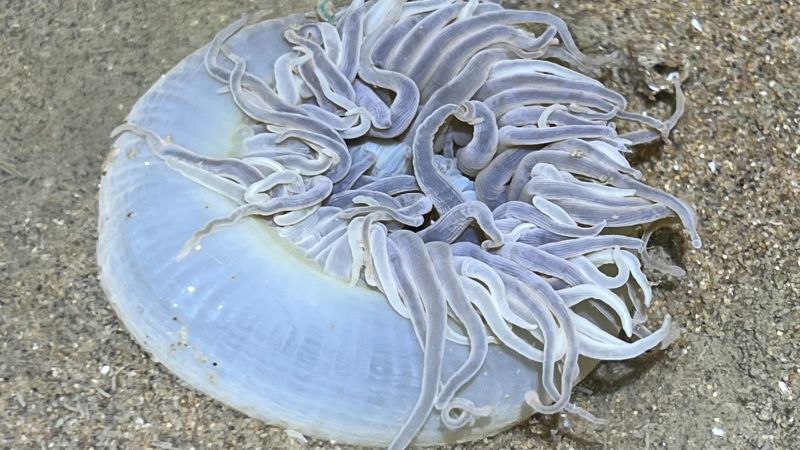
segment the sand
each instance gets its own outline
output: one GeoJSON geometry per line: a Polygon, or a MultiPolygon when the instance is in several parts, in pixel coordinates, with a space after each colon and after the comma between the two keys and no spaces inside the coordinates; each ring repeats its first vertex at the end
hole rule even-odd
{"type": "MultiPolygon", "coordinates": [[[[668,144],[637,150],[635,161],[650,183],[680,196],[697,206],[704,246],[694,251],[683,232],[662,233],[657,240],[689,274],[680,280],[656,276],[654,321],[669,311],[682,329],[681,338],[668,349],[628,362],[603,364],[578,391],[575,401],[610,422],[599,430],[577,419],[568,424],[557,418],[535,418],[491,439],[451,448],[490,449],[795,448],[800,439],[797,421],[800,390],[800,213],[799,118],[800,10],[789,1],[671,1],[622,0],[589,2],[515,2],[519,5],[556,12],[568,20],[581,47],[590,54],[619,50],[621,57],[603,78],[632,99],[633,106],[668,115],[672,99],[668,91],[656,95],[665,73],[680,70],[689,107],[668,144]]],[[[0,162],[0,448],[179,448],[348,448],[314,440],[305,445],[281,430],[258,422],[190,389],[153,360],[132,340],[112,311],[99,285],[95,257],[97,198],[100,166],[110,146],[109,131],[122,122],[131,105],[158,77],[239,15],[274,3],[247,1],[69,1],[55,2],[7,2],[0,12],[0,162]]]]}

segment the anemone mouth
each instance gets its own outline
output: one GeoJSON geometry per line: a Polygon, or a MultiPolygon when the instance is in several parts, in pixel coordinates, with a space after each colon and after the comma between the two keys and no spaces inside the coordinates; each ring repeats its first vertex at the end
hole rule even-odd
{"type": "MultiPolygon", "coordinates": [[[[676,82],[676,112],[665,122],[627,111],[625,98],[584,73],[597,61],[580,53],[562,20],[543,12],[507,10],[495,3],[475,0],[357,1],[323,21],[308,20],[285,28],[284,39],[294,47],[274,61],[274,80],[261,79],[247,67],[258,63],[239,56],[227,43],[248,24],[245,17],[223,29],[206,49],[204,63],[208,75],[219,83],[219,95],[229,96],[250,122],[229,158],[203,156],[133,122],[120,127],[116,133],[134,133],[146,139],[154,154],[178,172],[237,204],[229,216],[216,218],[189,238],[178,258],[188,257],[206,236],[247,217],[261,218],[328,274],[382,292],[391,308],[410,321],[424,358],[421,388],[416,405],[389,447],[406,448],[432,412],[437,411],[445,429],[459,429],[492,412],[489,405],[478,405],[458,394],[480,372],[490,345],[501,345],[542,366],[541,381],[545,396],[530,390],[523,399],[537,413],[571,412],[597,421],[569,400],[579,373],[578,356],[601,360],[633,358],[667,339],[670,329],[669,315],[653,333],[643,326],[653,294],[639,262],[647,259],[647,239],[654,228],[676,217],[689,230],[694,246],[700,246],[693,209],[675,197],[644,184],[625,158],[630,146],[667,137],[683,111],[683,96],[676,82]],[[444,379],[441,365],[447,340],[469,347],[460,368],[444,379]],[[639,123],[643,129],[618,134],[616,121],[639,123]],[[639,338],[631,342],[608,332],[610,328],[639,338]],[[605,328],[588,319],[587,309],[607,322],[605,328]]],[[[677,275],[677,268],[656,267],[677,275]]]]}

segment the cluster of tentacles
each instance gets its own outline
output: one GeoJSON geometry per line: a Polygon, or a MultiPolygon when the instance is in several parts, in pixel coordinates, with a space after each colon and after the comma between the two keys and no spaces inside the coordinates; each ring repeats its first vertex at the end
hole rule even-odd
{"type": "MultiPolygon", "coordinates": [[[[247,63],[225,45],[247,22],[243,18],[220,32],[206,50],[205,69],[253,122],[253,134],[244,139],[241,156],[224,159],[204,157],[129,124],[122,129],[144,133],[157,153],[173,168],[239,204],[230,216],[210,222],[185,244],[186,254],[207,234],[251,215],[267,220],[328,273],[382,291],[393,309],[412,323],[425,357],[419,401],[391,447],[404,448],[436,409],[447,428],[462,427],[488,411],[457,394],[479,372],[490,344],[503,345],[542,365],[542,384],[546,398],[531,390],[524,399],[536,412],[589,414],[569,402],[581,355],[600,360],[630,359],[661,343],[669,333],[670,317],[653,333],[642,325],[652,294],[639,260],[647,260],[647,238],[662,219],[679,218],[699,247],[694,211],[675,197],[646,185],[625,158],[629,146],[667,137],[682,111],[683,96],[676,83],[677,108],[671,120],[662,121],[627,111],[625,98],[583,73],[593,62],[578,50],[562,20],[543,12],[507,10],[492,2],[472,0],[357,0],[327,21],[308,21],[285,30],[285,39],[295,47],[275,61],[273,83],[248,72],[247,63]],[[468,356],[459,370],[443,381],[441,366],[446,339],[469,346],[468,356]],[[588,307],[634,341],[620,339],[573,309],[578,303],[588,307]],[[618,134],[614,118],[641,124],[642,130],[618,134]]],[[[680,269],[659,265],[675,275],[680,269]]]]}

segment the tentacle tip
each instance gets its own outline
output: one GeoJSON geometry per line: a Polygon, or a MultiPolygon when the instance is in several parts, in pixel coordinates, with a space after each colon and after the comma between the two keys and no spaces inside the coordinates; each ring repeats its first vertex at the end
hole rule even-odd
{"type": "Polygon", "coordinates": [[[607,227],[607,221],[605,220],[601,220],[601,221],[594,225],[589,228],[592,232],[600,233],[603,230],[607,227]]]}
{"type": "Polygon", "coordinates": [[[110,136],[111,139],[115,139],[128,130],[129,123],[124,123],[116,127],[111,131],[110,136]]]}
{"type": "Polygon", "coordinates": [[[670,322],[665,322],[665,325],[669,328],[666,334],[662,340],[659,346],[659,350],[664,350],[677,341],[680,337],[681,333],[681,329],[676,325],[670,322]]]}
{"type": "Polygon", "coordinates": [[[178,253],[175,257],[175,262],[180,262],[188,256],[191,252],[194,247],[194,244],[190,241],[191,242],[187,242],[184,246],[178,253]]]}
{"type": "Polygon", "coordinates": [[[626,337],[631,338],[633,335],[633,320],[624,320],[622,321],[622,325],[623,333],[624,331],[626,337]]]}
{"type": "Polygon", "coordinates": [[[585,57],[584,63],[590,66],[599,67],[618,61],[621,53],[617,50],[615,50],[605,55],[594,55],[585,57]]]}
{"type": "Polygon", "coordinates": [[[566,407],[566,412],[573,415],[585,420],[591,424],[596,427],[603,427],[608,424],[608,420],[603,418],[598,417],[581,407],[574,404],[571,404],[566,407]]]}
{"type": "Polygon", "coordinates": [[[366,113],[368,114],[367,110],[363,107],[359,106],[345,111],[344,116],[347,117],[364,114],[366,113]]]}
{"type": "Polygon", "coordinates": [[[670,138],[670,134],[673,128],[669,127],[665,127],[659,130],[659,131],[661,135],[661,138],[665,145],[670,146],[674,145],[673,144],[670,138]]]}
{"type": "Polygon", "coordinates": [[[441,420],[443,425],[448,429],[452,431],[474,425],[476,421],[482,418],[489,417],[494,413],[495,407],[491,405],[477,407],[469,400],[462,398],[454,398],[443,407],[441,409],[441,420]],[[457,414],[453,415],[454,411],[457,414]]]}
{"type": "Polygon", "coordinates": [[[539,412],[544,412],[544,404],[541,400],[539,394],[534,390],[529,390],[524,395],[524,400],[534,411],[539,412]]]}
{"type": "Polygon", "coordinates": [[[494,413],[495,409],[495,407],[491,405],[484,405],[486,406],[476,407],[473,412],[474,416],[478,417],[479,418],[489,417],[494,413]]]}
{"type": "Polygon", "coordinates": [[[505,243],[502,236],[498,239],[490,239],[484,240],[481,244],[481,248],[488,251],[497,249],[502,247],[505,243]]]}
{"type": "Polygon", "coordinates": [[[598,428],[602,428],[607,426],[609,423],[608,419],[596,417],[597,416],[593,416],[592,415],[593,419],[588,421],[592,424],[592,425],[598,428]]]}
{"type": "Polygon", "coordinates": [[[677,266],[671,266],[671,270],[670,275],[671,275],[677,278],[681,278],[686,276],[687,272],[683,269],[677,266]]]}
{"type": "Polygon", "coordinates": [[[361,271],[360,269],[357,273],[354,269],[349,280],[348,284],[350,287],[354,287],[360,283],[361,279],[361,271]]]}

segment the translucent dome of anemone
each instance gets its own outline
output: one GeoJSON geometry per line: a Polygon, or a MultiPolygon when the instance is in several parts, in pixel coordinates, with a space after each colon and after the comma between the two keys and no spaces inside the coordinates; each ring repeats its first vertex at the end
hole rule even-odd
{"type": "MultiPolygon", "coordinates": [[[[652,330],[645,325],[653,291],[641,265],[649,262],[646,243],[655,228],[680,221],[699,247],[695,213],[685,202],[647,185],[626,158],[632,146],[667,138],[683,111],[683,96],[676,81],[676,112],[665,121],[626,110],[626,99],[590,76],[603,59],[588,57],[577,48],[564,21],[548,13],[505,9],[494,2],[469,0],[354,0],[350,6],[321,19],[302,14],[252,23],[246,18],[236,21],[166,74],[137,102],[116,136],[101,182],[99,256],[104,287],[123,322],[146,350],[190,385],[250,415],[313,436],[348,443],[396,448],[473,440],[498,432],[536,413],[568,413],[601,422],[571,400],[572,389],[598,361],[632,358],[668,340],[672,326],[668,315],[652,330]]],[[[653,262],[653,267],[680,276],[681,269],[653,262]]]]}

